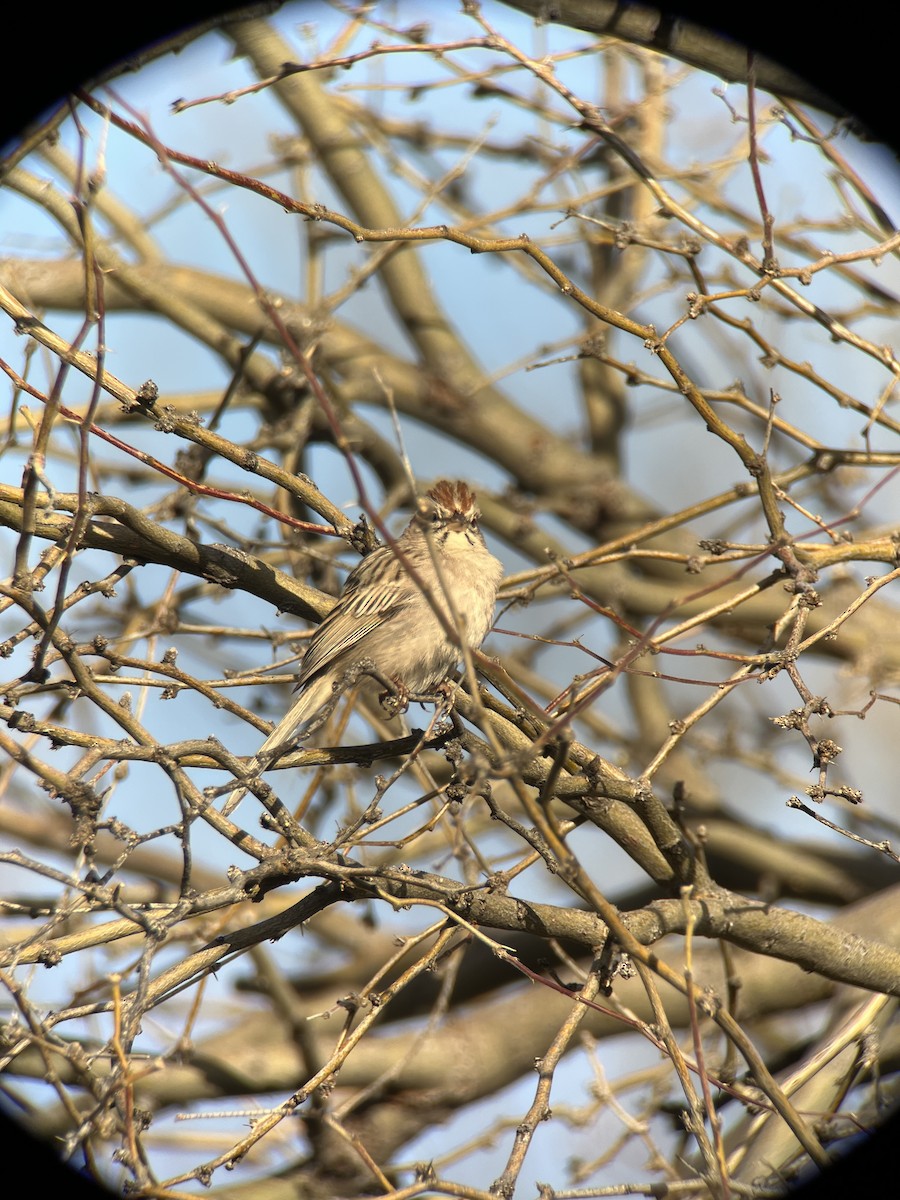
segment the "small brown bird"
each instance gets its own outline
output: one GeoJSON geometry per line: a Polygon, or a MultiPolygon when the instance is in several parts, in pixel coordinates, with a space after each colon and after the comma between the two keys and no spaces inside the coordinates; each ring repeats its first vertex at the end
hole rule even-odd
{"type": "MultiPolygon", "coordinates": [[[[466,645],[478,649],[491,626],[496,597],[503,571],[502,564],[488,551],[480,530],[474,494],[464,482],[439,480],[418,503],[417,511],[394,545],[380,546],[360,562],[348,576],[337,603],[313,635],[302,660],[296,686],[299,696],[247,766],[251,777],[291,743],[300,727],[321,713],[327,713],[358,667],[393,682],[401,694],[427,695],[447,679],[463,657],[452,616],[457,613],[466,645]],[[436,615],[435,608],[444,615],[447,628],[436,615]],[[408,563],[417,579],[406,570],[408,563]]],[[[242,787],[232,792],[222,812],[230,813],[246,790],[242,787]]]]}

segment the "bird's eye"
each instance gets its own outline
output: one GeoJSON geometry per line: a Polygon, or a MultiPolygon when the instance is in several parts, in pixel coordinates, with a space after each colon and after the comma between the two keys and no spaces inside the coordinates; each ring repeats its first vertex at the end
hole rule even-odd
{"type": "Polygon", "coordinates": [[[431,520],[432,524],[439,524],[441,519],[438,511],[434,511],[431,516],[431,520]]]}

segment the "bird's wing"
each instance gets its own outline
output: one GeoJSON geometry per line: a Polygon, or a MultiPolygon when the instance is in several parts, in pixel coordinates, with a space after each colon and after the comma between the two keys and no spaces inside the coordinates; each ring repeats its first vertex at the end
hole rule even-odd
{"type": "Polygon", "coordinates": [[[396,577],[396,560],[389,547],[380,547],[360,563],[348,576],[338,604],[319,626],[312,638],[303,659],[296,686],[301,689],[320,671],[353,647],[381,622],[392,617],[412,601],[408,580],[396,577]]]}

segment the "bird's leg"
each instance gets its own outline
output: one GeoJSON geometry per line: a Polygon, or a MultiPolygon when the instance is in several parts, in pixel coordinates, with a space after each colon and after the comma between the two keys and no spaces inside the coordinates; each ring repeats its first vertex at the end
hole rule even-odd
{"type": "Polygon", "coordinates": [[[379,694],[378,701],[383,711],[391,718],[395,717],[403,713],[408,709],[410,700],[410,693],[401,680],[373,673],[374,677],[386,687],[385,691],[379,694]]]}
{"type": "Polygon", "coordinates": [[[383,686],[385,691],[379,695],[379,700],[383,708],[392,716],[405,711],[409,702],[409,693],[402,681],[382,672],[371,658],[364,658],[352,664],[333,685],[332,696],[319,711],[313,721],[308,724],[302,736],[304,739],[321,726],[332,713],[340,696],[359,683],[363,677],[370,677],[383,686]]]}
{"type": "Polygon", "coordinates": [[[370,677],[386,689],[378,696],[379,704],[391,718],[407,710],[409,702],[409,691],[400,679],[384,674],[370,657],[354,663],[344,674],[335,688],[335,696],[356,684],[364,676],[370,677]]]}
{"type": "MultiPolygon", "coordinates": [[[[435,709],[426,731],[426,740],[436,736],[443,732],[446,720],[452,713],[454,704],[455,683],[451,680],[445,680],[430,691],[425,693],[411,693],[404,689],[403,694],[407,706],[410,702],[424,704],[433,704],[435,709]]],[[[382,706],[387,707],[384,697],[382,697],[382,706]]]]}
{"type": "Polygon", "coordinates": [[[456,685],[453,680],[446,680],[435,686],[433,690],[427,693],[419,693],[407,694],[407,699],[411,702],[427,704],[435,704],[439,712],[445,715],[453,709],[453,701],[456,685]]]}
{"type": "Polygon", "coordinates": [[[379,694],[378,700],[383,711],[391,718],[395,717],[403,713],[408,709],[410,697],[408,692],[399,680],[392,680],[389,689],[379,694]]]}

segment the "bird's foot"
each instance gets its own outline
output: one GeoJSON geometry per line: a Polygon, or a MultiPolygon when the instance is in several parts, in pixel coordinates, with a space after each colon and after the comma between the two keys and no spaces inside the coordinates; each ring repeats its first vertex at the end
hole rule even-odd
{"type": "Polygon", "coordinates": [[[452,726],[451,715],[453,710],[456,685],[452,680],[445,680],[427,693],[418,693],[409,695],[409,701],[424,704],[431,704],[435,705],[435,711],[429,724],[428,731],[430,737],[440,735],[452,726]]]}
{"type": "Polygon", "coordinates": [[[386,690],[378,695],[379,704],[390,719],[404,713],[408,709],[411,697],[409,691],[400,680],[388,678],[386,680],[379,677],[379,681],[387,683],[386,690]]]}

